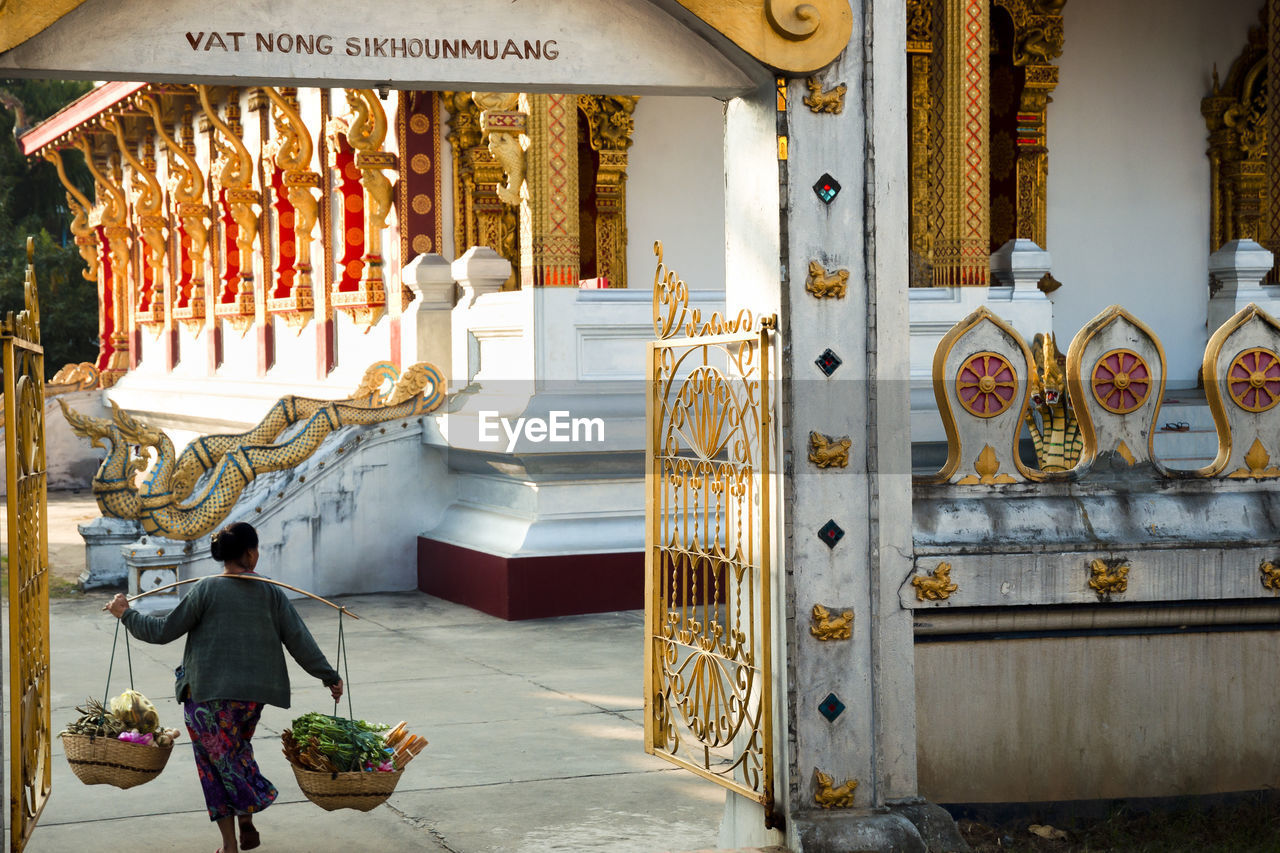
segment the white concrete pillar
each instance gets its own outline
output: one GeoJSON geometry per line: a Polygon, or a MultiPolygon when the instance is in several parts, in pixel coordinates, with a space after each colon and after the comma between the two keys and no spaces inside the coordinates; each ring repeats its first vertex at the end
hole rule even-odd
{"type": "Polygon", "coordinates": [[[402,269],[402,280],[415,293],[415,298],[402,316],[402,362],[405,366],[424,361],[435,365],[444,377],[451,376],[451,313],[457,298],[457,285],[454,279],[450,262],[438,254],[420,254],[402,269]]]}
{"type": "MultiPolygon", "coordinates": [[[[779,322],[783,365],[780,466],[783,471],[779,571],[788,588],[780,597],[786,651],[784,713],[777,717],[784,758],[776,795],[785,812],[787,847],[800,853],[956,849],[961,843],[949,815],[917,798],[914,623],[897,594],[912,565],[907,224],[906,67],[901,54],[906,37],[905,4],[852,2],[852,39],[837,61],[813,75],[824,91],[847,91],[842,110],[807,107],[805,79],[788,79],[785,122],[774,123],[787,138],[779,176],[783,192],[779,212],[782,255],[779,322]],[[808,460],[812,433],[850,439],[846,466],[822,466],[808,460]],[[853,613],[848,636],[829,636],[815,626],[815,604],[834,614],[853,613]],[[844,275],[845,290],[807,287],[819,266],[823,277],[844,275]]],[[[746,136],[733,121],[751,118],[747,105],[732,104],[726,136],[727,232],[743,240],[753,231],[734,220],[734,183],[742,164],[732,156],[746,136]]],[[[726,298],[732,309],[741,288],[754,286],[734,274],[734,236],[730,236],[726,298]]],[[[727,813],[741,821],[742,807],[727,813]]]]}

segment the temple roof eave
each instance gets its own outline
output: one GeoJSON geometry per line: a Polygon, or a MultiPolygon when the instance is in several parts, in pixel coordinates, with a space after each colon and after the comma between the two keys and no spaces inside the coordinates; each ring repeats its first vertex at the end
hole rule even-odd
{"type": "Polygon", "coordinates": [[[94,119],[100,114],[132,96],[149,85],[148,83],[132,82],[109,82],[96,87],[18,137],[18,144],[24,156],[31,156],[51,145],[57,145],[60,140],[83,124],[94,119]]]}

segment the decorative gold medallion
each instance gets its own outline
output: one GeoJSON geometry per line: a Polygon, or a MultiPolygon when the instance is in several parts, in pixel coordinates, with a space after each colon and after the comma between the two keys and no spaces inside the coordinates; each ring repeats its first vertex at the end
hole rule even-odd
{"type": "Polygon", "coordinates": [[[951,566],[949,562],[942,562],[928,575],[922,575],[912,578],[911,584],[916,588],[916,596],[918,601],[939,601],[948,599],[958,588],[957,584],[951,582],[950,574],[951,566]]]}
{"type": "Polygon", "coordinates": [[[1260,566],[1261,580],[1263,587],[1269,589],[1280,594],[1280,567],[1271,561],[1263,561],[1260,566]]]}
{"type": "Polygon", "coordinates": [[[1261,347],[1252,347],[1236,355],[1228,369],[1226,381],[1231,399],[1244,410],[1253,413],[1260,413],[1270,409],[1280,402],[1280,359],[1273,350],[1261,347]]]}
{"type": "Polygon", "coordinates": [[[815,803],[825,809],[838,808],[851,808],[854,804],[854,793],[858,786],[857,780],[847,780],[840,786],[835,786],[833,777],[815,768],[814,773],[815,803]]]}
{"type": "Polygon", "coordinates": [[[1091,378],[1091,389],[1096,400],[1107,411],[1122,415],[1131,413],[1141,407],[1150,394],[1152,379],[1150,368],[1140,354],[1128,349],[1113,349],[1099,358],[1094,367],[1091,378]]]}
{"type": "Polygon", "coordinates": [[[1090,566],[1090,578],[1087,585],[1096,592],[1100,600],[1108,600],[1112,594],[1123,593],[1127,591],[1127,576],[1130,568],[1127,561],[1122,559],[1105,560],[1098,558],[1091,561],[1090,566]]]}
{"type": "Polygon", "coordinates": [[[992,418],[1004,413],[1012,405],[1016,395],[1017,375],[1012,365],[1003,355],[987,351],[973,355],[961,365],[956,378],[956,394],[965,410],[979,418],[992,418]]]}
{"type": "Polygon", "coordinates": [[[851,628],[854,617],[853,611],[847,609],[837,616],[832,616],[831,611],[820,604],[815,604],[812,610],[812,623],[810,627],[810,634],[821,641],[847,640],[851,638],[851,628]]]}
{"type": "Polygon", "coordinates": [[[809,435],[810,443],[809,461],[819,468],[838,467],[843,468],[848,466],[848,455],[851,445],[851,440],[847,435],[838,439],[812,430],[809,435]]]}

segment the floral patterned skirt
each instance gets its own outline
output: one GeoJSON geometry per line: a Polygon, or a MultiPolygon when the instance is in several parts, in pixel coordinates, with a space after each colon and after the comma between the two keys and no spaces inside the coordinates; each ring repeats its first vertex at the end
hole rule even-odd
{"type": "Polygon", "coordinates": [[[277,789],[262,775],[254,758],[251,740],[262,712],[262,703],[227,700],[214,700],[196,703],[188,699],[183,704],[186,725],[192,741],[196,765],[211,821],[231,816],[256,813],[270,805],[278,795],[277,789]]]}

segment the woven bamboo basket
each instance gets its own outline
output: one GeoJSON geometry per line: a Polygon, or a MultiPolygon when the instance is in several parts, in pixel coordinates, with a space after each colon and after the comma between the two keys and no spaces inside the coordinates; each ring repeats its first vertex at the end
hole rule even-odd
{"type": "Polygon", "coordinates": [[[404,770],[376,771],[330,772],[309,770],[291,764],[300,788],[308,799],[329,811],[347,808],[362,811],[369,811],[387,800],[393,792],[404,770]]]}
{"type": "Polygon", "coordinates": [[[66,757],[75,775],[85,784],[109,784],[123,790],[147,782],[157,777],[166,765],[172,752],[173,746],[140,745],[108,737],[91,737],[87,735],[64,733],[61,737],[66,757]]]}

